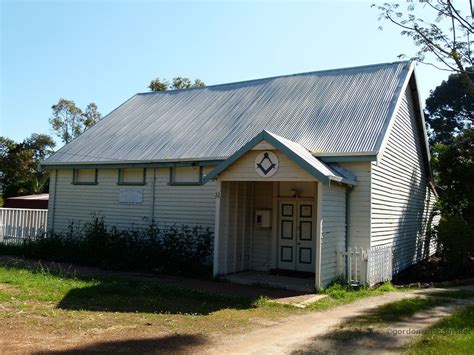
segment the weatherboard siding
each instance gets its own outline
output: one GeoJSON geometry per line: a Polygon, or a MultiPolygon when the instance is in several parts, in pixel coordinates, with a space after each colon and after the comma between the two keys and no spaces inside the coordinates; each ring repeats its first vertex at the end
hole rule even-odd
{"type": "Polygon", "coordinates": [[[371,162],[356,162],[352,163],[341,163],[339,164],[356,176],[357,180],[357,184],[349,191],[348,198],[348,238],[349,246],[354,247],[359,247],[368,248],[370,244],[371,226],[371,162]]]}
{"type": "MultiPolygon", "coordinates": [[[[50,199],[49,209],[55,211],[50,216],[49,227],[55,232],[64,232],[71,223],[80,224],[91,221],[94,216],[103,217],[107,224],[121,229],[138,228],[143,228],[151,224],[153,219],[158,226],[185,225],[199,225],[214,229],[215,201],[215,183],[211,182],[203,186],[169,186],[170,168],[148,168],[146,172],[146,182],[144,186],[118,185],[118,169],[98,169],[98,185],[72,185],[73,170],[57,170],[57,182],[56,174],[52,174],[51,183],[51,190],[53,194],[50,199]],[[143,203],[134,205],[130,204],[120,204],[119,199],[119,193],[121,189],[134,190],[143,190],[143,203]],[[153,181],[155,181],[155,185],[153,189],[153,181]]],[[[212,168],[205,168],[206,172],[212,168]]]]}
{"type": "MultiPolygon", "coordinates": [[[[170,168],[156,168],[156,174],[155,197],[155,207],[154,218],[156,223],[167,226],[174,225],[200,225],[205,227],[214,228],[216,199],[215,198],[216,186],[215,182],[209,182],[204,185],[191,185],[187,186],[175,185],[169,185],[170,175],[170,168]]],[[[212,168],[204,167],[203,174],[208,173],[212,168]]]]}
{"type": "Polygon", "coordinates": [[[255,165],[255,160],[260,152],[259,150],[251,150],[227,168],[222,174],[218,176],[218,179],[222,181],[315,181],[315,178],[299,166],[284,154],[277,150],[272,151],[278,156],[279,162],[279,166],[277,171],[272,177],[262,177],[256,172],[255,165]]]}
{"type": "MultiPolygon", "coordinates": [[[[272,248],[272,242],[273,234],[271,228],[262,228],[254,226],[251,242],[251,268],[255,270],[268,271],[272,266],[272,254],[274,251],[272,248]]],[[[256,182],[254,186],[254,210],[271,210],[273,207],[273,183],[256,182]]],[[[255,218],[255,212],[253,211],[252,218],[255,218]]]]}
{"type": "Polygon", "coordinates": [[[118,228],[141,228],[151,223],[151,192],[152,188],[149,175],[147,173],[147,184],[142,186],[125,186],[117,185],[118,177],[118,169],[98,169],[98,184],[94,185],[78,185],[72,184],[73,174],[73,170],[58,170],[56,187],[54,189],[56,193],[55,199],[54,232],[60,232],[65,231],[72,222],[76,224],[82,224],[91,221],[94,217],[103,218],[106,224],[115,226],[118,228]],[[120,189],[135,189],[143,191],[143,203],[138,205],[127,205],[119,203],[119,193],[120,189]]]}
{"type": "Polygon", "coordinates": [[[346,234],[345,230],[346,198],[346,186],[333,184],[331,186],[323,185],[321,213],[322,225],[321,252],[321,285],[324,287],[333,280],[338,277],[337,262],[336,256],[339,249],[344,247],[346,234]]]}
{"type": "Polygon", "coordinates": [[[433,194],[428,185],[428,174],[424,162],[424,143],[421,139],[412,95],[408,87],[403,96],[399,109],[388,137],[388,141],[381,160],[377,163],[372,162],[372,197],[371,246],[376,246],[392,244],[394,248],[394,272],[398,271],[425,257],[429,249],[425,244],[425,237],[434,198],[433,194]]]}
{"type": "Polygon", "coordinates": [[[50,179],[49,177],[49,189],[48,210],[48,230],[53,231],[54,220],[55,210],[56,209],[55,202],[57,179],[58,170],[53,170],[49,172],[50,179]]]}

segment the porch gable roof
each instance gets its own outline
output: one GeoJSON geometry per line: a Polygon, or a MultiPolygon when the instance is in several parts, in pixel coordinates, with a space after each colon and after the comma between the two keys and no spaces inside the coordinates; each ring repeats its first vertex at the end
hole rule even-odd
{"type": "Polygon", "coordinates": [[[314,156],[304,147],[300,144],[287,139],[265,130],[263,130],[228,158],[222,162],[203,178],[203,184],[215,178],[259,143],[265,141],[269,143],[284,154],[316,179],[324,184],[328,184],[332,181],[352,185],[357,185],[355,176],[336,164],[326,164],[314,156]]]}

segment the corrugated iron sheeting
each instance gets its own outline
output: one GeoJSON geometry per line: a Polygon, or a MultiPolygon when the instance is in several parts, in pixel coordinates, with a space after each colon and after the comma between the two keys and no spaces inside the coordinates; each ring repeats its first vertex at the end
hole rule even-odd
{"type": "Polygon", "coordinates": [[[113,111],[93,127],[64,147],[47,160],[45,164],[123,161],[152,161],[194,159],[222,159],[228,157],[262,130],[267,130],[300,144],[313,153],[357,153],[378,151],[377,140],[384,132],[410,67],[409,61],[308,73],[191,89],[153,93],[137,94],[113,111]]]}

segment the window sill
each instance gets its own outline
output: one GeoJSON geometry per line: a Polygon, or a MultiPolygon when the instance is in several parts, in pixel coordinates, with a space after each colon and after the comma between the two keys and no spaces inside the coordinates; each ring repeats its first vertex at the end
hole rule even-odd
{"type": "Polygon", "coordinates": [[[98,183],[96,182],[73,182],[70,184],[77,185],[98,185],[98,183]]]}
{"type": "Polygon", "coordinates": [[[182,182],[172,182],[167,184],[170,186],[200,186],[203,184],[200,182],[188,182],[190,183],[182,182]]]}

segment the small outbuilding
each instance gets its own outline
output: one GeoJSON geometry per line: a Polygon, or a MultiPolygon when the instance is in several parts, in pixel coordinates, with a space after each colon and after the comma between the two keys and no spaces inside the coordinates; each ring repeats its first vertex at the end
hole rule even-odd
{"type": "Polygon", "coordinates": [[[33,209],[48,209],[49,194],[38,194],[12,197],[5,199],[4,206],[6,208],[10,208],[33,209]]]}
{"type": "MultiPolygon", "coordinates": [[[[50,172],[49,229],[56,232],[66,229],[71,221],[84,222],[96,215],[104,217],[106,223],[122,228],[145,227],[152,222],[161,226],[178,225],[199,225],[214,229],[214,275],[219,276],[252,271],[291,275],[302,274],[311,276],[310,287],[318,289],[327,285],[351,265],[341,265],[341,255],[356,247],[368,251],[383,248],[390,251],[390,273],[395,273],[430,255],[432,244],[426,237],[435,195],[431,182],[430,156],[415,75],[415,63],[404,61],[391,63],[313,72],[183,90],[144,93],[135,95],[43,163],[50,172]]],[[[381,269],[387,261],[383,257],[371,260],[381,269]]]]}

